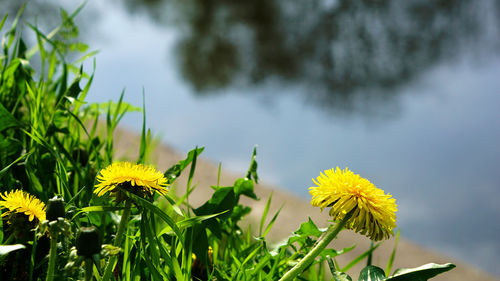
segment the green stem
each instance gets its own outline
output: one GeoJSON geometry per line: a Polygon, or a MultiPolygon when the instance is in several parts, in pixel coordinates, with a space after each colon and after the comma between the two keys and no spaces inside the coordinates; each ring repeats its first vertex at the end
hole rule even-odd
{"type": "Polygon", "coordinates": [[[324,235],[322,239],[320,239],[314,248],[298,263],[283,276],[279,281],[285,281],[292,280],[302,273],[314,260],[326,247],[337,235],[342,229],[350,218],[353,213],[352,211],[345,215],[342,221],[338,223],[334,226],[330,226],[324,235]]]}
{"type": "Polygon", "coordinates": [[[15,237],[14,232],[12,232],[9,236],[2,244],[4,245],[8,245],[13,241],[15,237]]]}
{"type": "Polygon", "coordinates": [[[57,240],[58,232],[56,231],[51,231],[50,233],[51,237],[50,242],[49,261],[47,274],[46,281],[50,281],[54,280],[55,272],[55,267],[57,255],[57,240]]]}
{"type": "Polygon", "coordinates": [[[93,277],[93,260],[89,258],[86,258],[85,261],[85,281],[91,281],[93,277]]]}
{"type": "MultiPolygon", "coordinates": [[[[128,223],[128,219],[130,215],[131,205],[131,201],[132,200],[128,199],[125,202],[125,206],[117,232],[114,243],[113,245],[116,247],[120,247],[122,242],[124,232],[128,223]]],[[[110,257],[106,265],[103,277],[102,276],[102,281],[106,281],[110,280],[114,267],[118,257],[119,256],[115,255],[111,257],[110,257]]]]}
{"type": "Polygon", "coordinates": [[[33,272],[35,264],[35,256],[37,248],[38,239],[37,238],[37,234],[38,230],[35,230],[33,241],[32,252],[31,251],[30,261],[29,276],[29,280],[32,281],[33,279],[33,272]]]}

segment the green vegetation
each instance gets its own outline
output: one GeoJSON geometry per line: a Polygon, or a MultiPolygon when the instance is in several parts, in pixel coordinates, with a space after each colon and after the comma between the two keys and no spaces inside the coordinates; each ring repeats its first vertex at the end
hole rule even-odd
{"type": "MultiPolygon", "coordinates": [[[[4,26],[8,15],[1,20],[2,50],[0,57],[0,180],[2,219],[0,223],[0,277],[4,280],[279,280],[310,252],[316,253],[311,260],[286,278],[300,280],[352,280],[344,271],[356,263],[368,260],[367,266],[360,274],[360,280],[426,280],[455,266],[451,264],[440,265],[430,264],[414,269],[401,269],[390,275],[394,252],[384,270],[371,264],[370,256],[377,246],[373,246],[342,270],[334,258],[353,249],[315,248],[327,230],[319,229],[311,220],[304,222],[296,232],[279,245],[271,245],[265,238],[278,218],[279,211],[268,219],[271,197],[267,202],[257,233],[241,228],[241,220],[253,210],[239,202],[242,196],[258,200],[253,187],[258,182],[256,153],[254,149],[247,175],[235,181],[234,186],[214,186],[212,195],[203,205],[196,207],[189,205],[189,196],[196,186],[191,184],[197,159],[204,148],[195,148],[181,161],[160,175],[165,178],[165,186],[175,187],[177,178],[186,170],[189,178],[185,194],[178,196],[172,190],[166,195],[156,193],[144,194],[146,183],[123,181],[101,196],[94,193],[100,172],[117,160],[113,152],[113,133],[125,113],[138,109],[124,102],[123,96],[116,102],[89,104],[85,102],[95,73],[84,70],[82,63],[94,55],[85,44],[77,41],[78,29],[72,22],[78,11],[71,14],[61,11],[62,23],[48,34],[44,34],[31,24],[25,23],[37,44],[28,47],[20,35],[20,11],[10,28],[4,26]],[[45,208],[42,202],[53,204],[45,208]],[[26,193],[13,193],[19,189],[26,193]]],[[[147,164],[152,147],[151,134],[144,121],[136,164],[147,164]]]]}

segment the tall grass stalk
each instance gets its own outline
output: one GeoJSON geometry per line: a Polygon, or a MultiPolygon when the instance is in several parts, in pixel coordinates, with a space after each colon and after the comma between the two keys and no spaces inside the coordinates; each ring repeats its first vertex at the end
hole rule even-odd
{"type": "MultiPolygon", "coordinates": [[[[118,228],[114,243],[113,245],[116,247],[120,247],[122,243],[123,236],[126,230],[129,220],[132,203],[131,199],[126,199],[124,208],[118,228]]],[[[109,281],[118,257],[117,255],[112,255],[109,259],[105,267],[105,270],[101,281],[109,281]]]]}

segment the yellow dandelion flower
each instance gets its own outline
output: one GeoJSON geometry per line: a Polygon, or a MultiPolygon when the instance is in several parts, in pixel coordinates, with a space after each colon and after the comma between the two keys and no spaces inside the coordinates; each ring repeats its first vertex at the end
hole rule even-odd
{"type": "Polygon", "coordinates": [[[46,218],[45,204],[41,201],[35,197],[21,190],[12,190],[9,192],[5,192],[4,194],[0,194],[0,197],[4,200],[0,200],[0,208],[8,210],[2,214],[2,217],[6,216],[10,214],[20,213],[28,216],[30,222],[35,218],[40,222],[44,221],[46,218]]]}
{"type": "Polygon", "coordinates": [[[101,197],[108,192],[118,192],[122,188],[127,191],[137,194],[145,194],[152,196],[155,191],[162,195],[166,195],[168,191],[167,186],[167,180],[162,173],[158,171],[153,167],[140,164],[135,164],[128,162],[116,162],[101,171],[97,177],[98,184],[95,187],[94,193],[101,197]]]}
{"type": "Polygon", "coordinates": [[[393,197],[389,194],[385,194],[384,191],[378,188],[369,181],[347,169],[342,170],[337,167],[336,169],[325,170],[314,182],[317,186],[310,187],[309,191],[312,196],[311,205],[320,207],[322,211],[325,207],[331,207],[329,214],[336,220],[342,220],[348,213],[352,211],[352,215],[346,224],[346,228],[365,235],[375,241],[387,239],[393,234],[393,230],[396,226],[396,216],[397,206],[393,197]]]}

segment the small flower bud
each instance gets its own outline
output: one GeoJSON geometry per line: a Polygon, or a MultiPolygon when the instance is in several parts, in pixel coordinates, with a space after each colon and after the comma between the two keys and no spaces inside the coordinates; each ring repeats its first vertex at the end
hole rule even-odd
{"type": "Polygon", "coordinates": [[[60,217],[64,218],[65,216],[65,211],[64,202],[62,198],[58,196],[56,196],[51,199],[49,199],[46,210],[46,219],[50,221],[55,221],[60,217]]]}
{"type": "Polygon", "coordinates": [[[91,258],[95,254],[99,254],[101,250],[102,242],[97,228],[93,226],[88,227],[83,227],[78,231],[76,239],[76,244],[77,254],[86,258],[91,258]]]}

